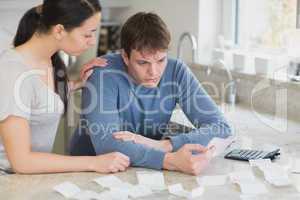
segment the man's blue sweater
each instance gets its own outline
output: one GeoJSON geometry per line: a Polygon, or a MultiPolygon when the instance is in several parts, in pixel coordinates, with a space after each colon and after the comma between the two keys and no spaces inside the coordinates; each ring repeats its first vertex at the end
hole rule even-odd
{"type": "Polygon", "coordinates": [[[191,122],[196,128],[188,133],[184,133],[168,137],[173,147],[173,151],[176,151],[185,144],[200,144],[206,146],[213,137],[227,138],[231,133],[231,129],[216,105],[205,91],[186,65],[182,61],[170,58],[168,59],[166,68],[158,85],[156,88],[147,88],[141,85],[136,84],[127,73],[126,66],[120,54],[110,54],[105,57],[108,61],[108,66],[104,68],[95,68],[93,73],[88,80],[82,94],[82,111],[79,126],[73,136],[71,143],[71,154],[76,155],[82,155],[89,154],[92,146],[96,155],[112,152],[120,152],[128,156],[130,159],[131,166],[143,167],[157,169],[162,169],[165,152],[129,141],[124,141],[118,140],[113,137],[113,133],[119,131],[129,131],[150,138],[159,140],[164,136],[174,108],[178,104],[191,122]]]}

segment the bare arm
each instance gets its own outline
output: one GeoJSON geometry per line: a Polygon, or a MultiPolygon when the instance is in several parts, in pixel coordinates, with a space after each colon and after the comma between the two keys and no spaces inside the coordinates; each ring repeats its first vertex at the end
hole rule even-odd
{"type": "Polygon", "coordinates": [[[0,135],[3,141],[8,158],[14,171],[18,173],[28,174],[45,173],[67,172],[94,171],[104,173],[123,171],[129,166],[129,161],[128,157],[120,153],[113,153],[97,156],[90,157],[88,156],[80,156],[76,157],[59,155],[50,153],[32,152],[31,149],[30,128],[27,120],[23,118],[11,116],[0,122],[0,135]]]}

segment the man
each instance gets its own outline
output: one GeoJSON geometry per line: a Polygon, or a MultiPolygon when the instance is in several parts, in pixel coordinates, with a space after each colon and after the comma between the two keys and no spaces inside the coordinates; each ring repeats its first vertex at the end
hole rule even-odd
{"type": "Polygon", "coordinates": [[[185,64],[179,60],[168,58],[167,53],[170,41],[170,34],[164,22],[155,13],[138,13],[128,19],[121,30],[121,39],[122,53],[107,55],[108,66],[100,69],[95,69],[83,91],[81,122],[71,141],[71,155],[92,155],[113,152],[121,152],[129,157],[132,166],[160,169],[175,170],[191,174],[199,174],[208,164],[212,156],[212,150],[205,147],[213,137],[227,138],[231,133],[231,129],[213,101],[207,94],[185,64]],[[196,128],[190,132],[164,137],[174,108],[178,104],[196,128]]]}

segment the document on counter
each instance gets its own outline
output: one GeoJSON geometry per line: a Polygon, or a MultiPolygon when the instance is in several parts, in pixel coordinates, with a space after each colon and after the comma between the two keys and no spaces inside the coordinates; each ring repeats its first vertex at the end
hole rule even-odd
{"type": "Polygon", "coordinates": [[[113,175],[107,175],[109,176],[105,176],[94,179],[94,183],[95,182],[103,187],[108,188],[118,188],[126,186],[128,186],[128,183],[126,183],[121,180],[117,177],[113,175]]]}
{"type": "Polygon", "coordinates": [[[103,195],[93,191],[87,190],[83,191],[82,191],[78,193],[71,197],[72,199],[81,200],[103,200],[106,198],[103,198],[103,195]]]}
{"type": "Polygon", "coordinates": [[[125,197],[123,196],[129,197],[136,198],[148,196],[152,194],[153,194],[152,190],[146,186],[142,185],[134,185],[127,183],[129,184],[125,184],[125,187],[120,187],[110,188],[110,192],[115,195],[115,197],[120,197],[120,198],[114,198],[117,200],[122,200],[121,196],[122,197],[125,197]],[[119,195],[117,196],[116,195],[119,195]]]}
{"type": "Polygon", "coordinates": [[[249,162],[252,167],[257,167],[263,172],[265,180],[271,184],[275,186],[287,186],[291,184],[291,182],[288,176],[288,174],[286,170],[284,170],[284,168],[276,163],[272,163],[270,159],[259,159],[255,160],[250,160],[249,162]]]}
{"type": "Polygon", "coordinates": [[[247,195],[257,195],[264,194],[268,193],[268,191],[265,185],[262,183],[256,180],[252,181],[240,182],[238,183],[241,189],[242,194],[247,195]]]}
{"type": "Polygon", "coordinates": [[[291,172],[294,173],[300,174],[300,158],[296,158],[293,160],[292,169],[291,167],[291,172]]]}
{"type": "Polygon", "coordinates": [[[217,156],[223,153],[226,149],[227,148],[235,141],[235,137],[233,136],[231,136],[225,139],[217,137],[215,137],[212,139],[211,140],[207,146],[209,149],[212,145],[213,146],[215,147],[215,151],[214,152],[213,157],[217,156]]]}
{"type": "Polygon", "coordinates": [[[70,198],[81,192],[80,188],[76,185],[70,182],[64,182],[58,185],[53,188],[54,190],[62,195],[66,198],[70,198]]]}
{"type": "Polygon", "coordinates": [[[250,151],[253,147],[253,142],[252,138],[251,138],[247,136],[242,136],[241,139],[241,145],[240,143],[241,149],[250,149],[250,151]]]}
{"type": "Polygon", "coordinates": [[[128,200],[129,198],[129,191],[126,189],[116,188],[113,188],[109,189],[109,191],[106,191],[102,193],[101,194],[101,200],[128,200]]]}
{"type": "Polygon", "coordinates": [[[152,189],[153,190],[159,190],[159,191],[167,189],[166,188],[163,172],[156,172],[142,171],[138,171],[137,173],[136,171],[137,178],[140,185],[143,185],[148,187],[152,189]]]}
{"type": "Polygon", "coordinates": [[[255,177],[252,171],[250,170],[239,170],[241,171],[236,171],[229,174],[230,180],[234,183],[246,182],[250,182],[255,181],[255,177]]]}
{"type": "MultiPolygon", "coordinates": [[[[115,176],[114,175],[110,175],[108,176],[100,177],[96,179],[94,179],[94,181],[103,187],[108,188],[115,194],[122,194],[124,195],[119,195],[119,197],[124,196],[129,196],[133,198],[135,198],[147,196],[152,194],[152,190],[146,186],[144,185],[133,185],[127,182],[124,182],[115,176]]],[[[119,199],[117,198],[116,198],[117,200],[119,199]]]]}
{"type": "Polygon", "coordinates": [[[256,179],[251,169],[250,167],[250,169],[246,169],[233,172],[229,174],[230,179],[233,183],[238,184],[241,190],[242,196],[243,198],[241,199],[246,199],[249,197],[261,194],[264,194],[268,192],[266,186],[262,183],[257,180],[256,179]]]}
{"type": "Polygon", "coordinates": [[[207,176],[197,177],[197,181],[200,187],[201,186],[221,186],[226,184],[227,183],[228,175],[216,175],[212,176],[207,176]]]}
{"type": "Polygon", "coordinates": [[[152,190],[146,186],[142,185],[136,185],[132,187],[129,191],[129,196],[133,198],[138,198],[148,196],[152,194],[153,194],[152,190]]]}
{"type": "Polygon", "coordinates": [[[193,199],[200,196],[204,193],[204,189],[203,187],[199,187],[194,189],[191,191],[190,192],[185,190],[181,184],[173,184],[175,185],[168,186],[168,190],[170,194],[172,194],[176,196],[183,197],[189,199],[193,199]]]}
{"type": "Polygon", "coordinates": [[[255,160],[249,160],[249,163],[251,167],[257,167],[262,171],[266,170],[272,163],[270,159],[257,159],[255,160]]]}

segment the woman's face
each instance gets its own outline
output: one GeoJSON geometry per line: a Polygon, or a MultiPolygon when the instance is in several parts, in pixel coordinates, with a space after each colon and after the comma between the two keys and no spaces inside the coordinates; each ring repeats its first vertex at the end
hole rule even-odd
{"type": "Polygon", "coordinates": [[[101,19],[101,15],[102,14],[98,13],[91,17],[86,20],[80,27],[75,28],[71,31],[66,33],[65,37],[60,41],[59,40],[60,49],[64,51],[66,53],[70,55],[77,56],[81,54],[96,44],[97,37],[96,34],[97,29],[99,26],[101,19]]]}

